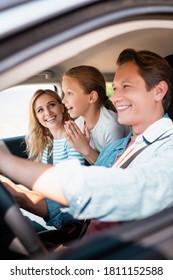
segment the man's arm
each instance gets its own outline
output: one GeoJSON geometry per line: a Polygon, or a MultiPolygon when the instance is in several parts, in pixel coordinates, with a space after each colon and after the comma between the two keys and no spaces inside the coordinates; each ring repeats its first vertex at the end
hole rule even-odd
{"type": "Polygon", "coordinates": [[[20,158],[16,156],[12,155],[4,150],[4,149],[0,148],[0,173],[9,178],[13,181],[21,184],[27,187],[28,188],[32,188],[33,184],[40,175],[52,166],[52,165],[35,162],[31,162],[31,161],[20,158]]]}
{"type": "MultiPolygon", "coordinates": [[[[19,172],[21,164],[23,169],[18,176],[14,176],[15,180],[19,180],[23,185],[33,186],[33,190],[37,191],[44,196],[70,207],[67,209],[71,215],[79,219],[87,219],[94,218],[106,221],[123,221],[143,218],[160,211],[173,204],[173,167],[172,163],[173,153],[172,143],[170,140],[170,144],[161,145],[156,157],[152,157],[153,153],[143,153],[143,158],[139,157],[133,167],[124,169],[118,168],[107,168],[99,166],[81,166],[79,162],[75,159],[71,160],[65,160],[55,166],[46,166],[40,163],[32,163],[15,157],[9,156],[5,159],[5,167],[3,173],[7,168],[13,158],[13,176],[15,172],[15,165],[19,172]],[[29,167],[30,169],[30,176],[34,175],[31,179],[27,177],[29,167]]],[[[0,151],[0,168],[1,170],[2,156],[6,155],[0,151]]],[[[7,174],[10,176],[10,169],[7,174]]]]}
{"type": "MultiPolygon", "coordinates": [[[[52,165],[36,162],[34,162],[17,157],[7,152],[2,148],[0,148],[0,173],[11,179],[11,180],[19,183],[25,186],[30,189],[33,189],[33,186],[35,182],[37,182],[38,187],[34,189],[46,195],[44,196],[47,197],[46,193],[52,184],[56,190],[56,196],[58,196],[57,201],[62,204],[67,205],[67,201],[64,196],[59,184],[58,176],[57,172],[53,166],[52,165]],[[38,183],[37,181],[38,178],[38,183]]],[[[50,198],[54,199],[54,197],[52,193],[50,198]]]]}
{"type": "Polygon", "coordinates": [[[16,200],[19,206],[20,207],[28,211],[45,219],[49,218],[48,217],[48,211],[46,202],[44,197],[41,195],[33,191],[28,190],[28,189],[23,186],[14,184],[12,181],[5,177],[1,175],[0,176],[0,180],[6,188],[12,195],[16,200]]]}

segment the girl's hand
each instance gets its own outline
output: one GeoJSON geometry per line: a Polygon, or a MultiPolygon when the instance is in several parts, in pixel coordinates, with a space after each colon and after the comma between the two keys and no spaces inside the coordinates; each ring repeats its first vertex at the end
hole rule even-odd
{"type": "Polygon", "coordinates": [[[90,139],[90,135],[89,131],[85,125],[83,133],[76,124],[75,122],[70,120],[70,121],[65,122],[64,129],[65,127],[65,137],[71,146],[80,153],[84,155],[85,156],[88,152],[88,150],[90,147],[89,143],[90,139]]]}

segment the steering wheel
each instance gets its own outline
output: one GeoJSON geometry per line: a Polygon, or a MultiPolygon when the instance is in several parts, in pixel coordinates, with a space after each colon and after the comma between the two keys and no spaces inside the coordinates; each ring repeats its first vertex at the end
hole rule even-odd
{"type": "Polygon", "coordinates": [[[9,229],[11,230],[14,235],[14,237],[17,237],[20,242],[23,246],[28,256],[28,258],[35,258],[40,255],[41,256],[45,256],[47,253],[47,251],[43,244],[39,238],[39,237],[35,232],[31,225],[25,218],[22,214],[19,207],[12,196],[2,183],[1,181],[0,183],[0,219],[2,224],[6,224],[9,229]]]}

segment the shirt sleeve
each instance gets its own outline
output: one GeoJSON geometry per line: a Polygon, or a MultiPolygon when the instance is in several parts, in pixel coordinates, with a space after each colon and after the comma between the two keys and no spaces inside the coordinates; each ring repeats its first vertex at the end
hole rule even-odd
{"type": "Polygon", "coordinates": [[[153,158],[149,161],[148,159],[139,164],[135,164],[126,169],[116,168],[109,168],[97,166],[92,166],[88,167],[80,165],[79,161],[75,160],[62,163],[62,165],[57,165],[56,167],[60,180],[60,184],[63,190],[65,196],[71,206],[67,208],[70,214],[79,219],[85,219],[96,218],[103,221],[124,221],[143,218],[153,214],[173,204],[173,167],[172,162],[173,152],[162,152],[159,156],[153,158]]]}

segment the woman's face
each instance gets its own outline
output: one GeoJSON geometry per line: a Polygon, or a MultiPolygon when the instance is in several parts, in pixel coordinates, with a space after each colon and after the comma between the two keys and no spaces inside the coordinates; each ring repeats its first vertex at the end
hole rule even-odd
{"type": "Polygon", "coordinates": [[[37,118],[40,124],[45,127],[51,130],[53,128],[55,128],[59,126],[63,126],[63,117],[64,109],[63,105],[59,103],[56,99],[48,94],[43,94],[36,99],[34,106],[34,110],[37,118]]]}
{"type": "Polygon", "coordinates": [[[85,117],[86,114],[90,105],[90,94],[86,94],[83,89],[80,85],[77,79],[70,77],[64,76],[62,82],[62,88],[64,95],[64,97],[62,101],[67,108],[68,110],[68,112],[72,118],[76,118],[80,116],[85,117]]]}

